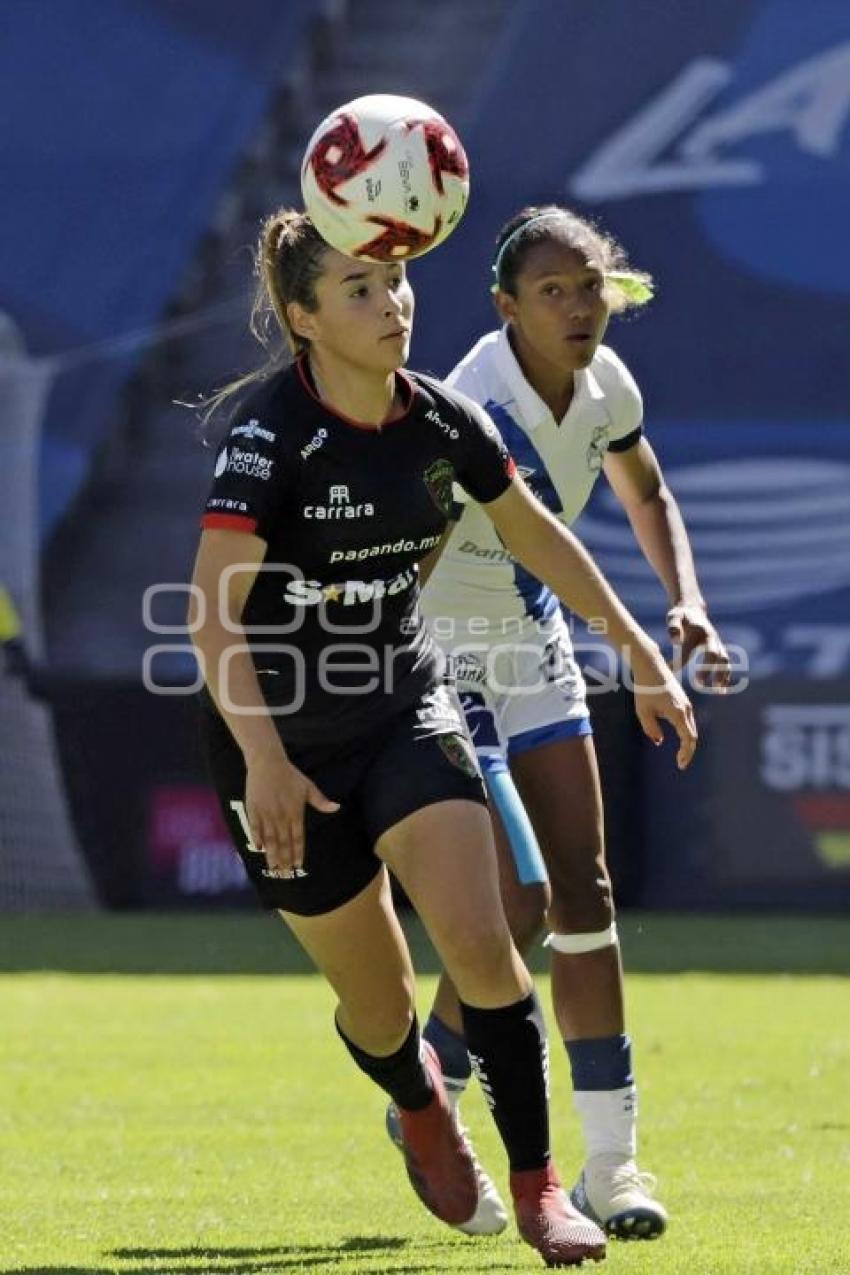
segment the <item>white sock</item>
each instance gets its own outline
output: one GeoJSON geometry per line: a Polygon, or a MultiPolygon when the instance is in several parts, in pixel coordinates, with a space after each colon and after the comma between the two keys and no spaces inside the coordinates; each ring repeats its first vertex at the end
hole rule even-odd
{"type": "Polygon", "coordinates": [[[582,1127],[588,1160],[598,1155],[616,1155],[626,1159],[634,1159],[636,1154],[637,1092],[635,1085],[615,1090],[593,1091],[574,1091],[573,1099],[582,1127]]]}
{"type": "Polygon", "coordinates": [[[443,1081],[447,1096],[452,1106],[456,1109],[468,1086],[469,1078],[459,1078],[443,1075],[443,1081]]]}

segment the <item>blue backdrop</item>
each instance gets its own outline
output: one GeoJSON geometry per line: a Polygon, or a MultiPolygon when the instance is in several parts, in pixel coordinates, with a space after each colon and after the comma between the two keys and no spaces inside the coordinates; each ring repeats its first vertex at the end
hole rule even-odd
{"type": "MultiPolygon", "coordinates": [[[[415,268],[419,310],[414,363],[444,373],[495,320],[487,288],[498,227],[525,203],[565,202],[596,218],[623,241],[633,262],[657,277],[659,294],[644,316],[612,325],[608,339],[634,371],[644,393],[648,431],[689,522],[705,594],[726,638],[739,646],[750,689],[721,703],[697,696],[704,739],[698,762],[686,777],[676,773],[669,750],[644,749],[642,810],[634,810],[648,858],[645,902],[677,905],[712,902],[840,905],[850,900],[850,401],[846,349],[850,318],[850,8],[844,0],[680,0],[665,4],[650,0],[523,0],[516,12],[466,138],[474,188],[464,224],[447,244],[415,268]]],[[[666,601],[604,482],[578,528],[619,590],[647,624],[663,635],[666,601]]]]}
{"type": "MultiPolygon", "coordinates": [[[[4,122],[2,174],[5,242],[14,249],[0,254],[0,304],[21,326],[32,354],[50,355],[144,328],[155,322],[175,289],[239,155],[267,111],[271,95],[291,60],[316,0],[243,0],[237,8],[223,0],[21,0],[3,7],[0,47],[0,113],[4,122]]],[[[85,475],[94,445],[111,426],[116,391],[133,366],[125,357],[90,364],[59,378],[50,405],[42,467],[43,523],[47,529],[64,509],[85,475]]]]}

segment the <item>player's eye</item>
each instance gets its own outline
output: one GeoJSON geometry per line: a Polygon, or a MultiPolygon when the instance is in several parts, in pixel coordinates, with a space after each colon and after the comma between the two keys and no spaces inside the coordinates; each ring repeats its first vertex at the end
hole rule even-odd
{"type": "Polygon", "coordinates": [[[404,281],[404,276],[401,274],[389,277],[389,286],[393,291],[397,291],[402,285],[404,281]]]}
{"type": "Polygon", "coordinates": [[[356,287],[349,295],[353,298],[362,298],[368,295],[368,287],[364,284],[356,287]]]}
{"type": "Polygon", "coordinates": [[[557,296],[561,294],[561,290],[560,285],[553,283],[547,283],[542,289],[543,295],[550,296],[557,296]]]}
{"type": "Polygon", "coordinates": [[[585,285],[592,292],[597,293],[601,291],[603,286],[603,278],[599,275],[588,276],[585,285]]]}

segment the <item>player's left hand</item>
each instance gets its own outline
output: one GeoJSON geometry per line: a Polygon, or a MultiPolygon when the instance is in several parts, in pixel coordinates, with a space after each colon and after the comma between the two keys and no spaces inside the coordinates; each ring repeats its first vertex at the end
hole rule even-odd
{"type": "Polygon", "coordinates": [[[672,667],[678,671],[684,668],[695,653],[700,655],[693,674],[696,685],[708,689],[714,689],[722,693],[729,687],[731,678],[730,659],[725,647],[704,606],[697,604],[682,604],[672,607],[667,613],[667,630],[674,647],[672,667]]]}

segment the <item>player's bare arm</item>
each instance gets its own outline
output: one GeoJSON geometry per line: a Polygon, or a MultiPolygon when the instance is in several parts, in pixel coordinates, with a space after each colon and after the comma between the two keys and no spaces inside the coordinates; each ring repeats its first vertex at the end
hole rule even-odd
{"type": "Polygon", "coordinates": [[[644,731],[656,744],[662,740],[659,718],[670,722],[680,739],[676,762],[682,770],[690,763],[696,747],[697,731],[690,702],[657,648],[617,597],[577,538],[539,503],[521,480],[515,480],[503,495],[484,506],[509,551],[535,575],[556,592],[563,602],[585,619],[604,619],[609,640],[624,653],[634,675],[636,711],[644,731]]]}
{"type": "Polygon", "coordinates": [[[665,482],[659,462],[649,442],[643,436],[633,447],[621,452],[608,452],[604,465],[605,475],[627,515],[643,554],[656,573],[668,595],[667,629],[677,653],[677,662],[683,667],[697,650],[702,653],[696,676],[699,684],[723,688],[729,684],[730,670],[729,658],[722,640],[709,617],[707,605],[700,589],[688,534],[678,504],[665,482]]]}
{"type": "Polygon", "coordinates": [[[304,855],[304,805],[309,804],[330,814],[338,808],[290,762],[263,697],[241,623],[245,604],[266,553],[266,542],[257,536],[224,530],[206,530],[202,533],[193,575],[194,588],[189,617],[194,643],[204,659],[206,684],[243,753],[247,771],[245,805],[253,842],[265,852],[271,867],[286,873],[302,866],[304,855]],[[204,597],[203,621],[195,631],[199,595],[204,597]]]}

